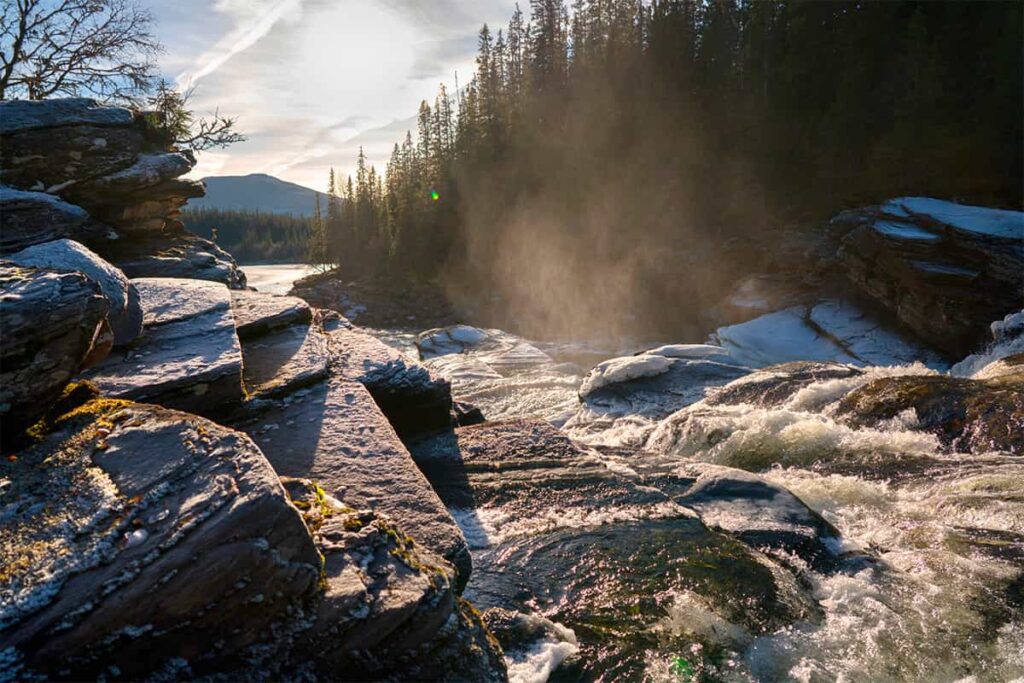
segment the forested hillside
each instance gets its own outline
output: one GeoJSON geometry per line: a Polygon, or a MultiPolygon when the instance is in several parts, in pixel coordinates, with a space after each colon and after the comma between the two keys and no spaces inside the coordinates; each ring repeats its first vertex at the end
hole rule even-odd
{"type": "Polygon", "coordinates": [[[350,274],[372,270],[431,278],[443,270],[454,289],[490,288],[510,299],[529,300],[554,315],[562,306],[544,303],[572,289],[576,306],[631,306],[637,273],[659,273],[658,260],[694,244],[765,235],[794,222],[811,226],[840,209],[909,193],[1019,207],[1022,200],[1022,4],[1018,2],[837,3],[820,1],[754,2],[739,0],[575,0],[570,8],[558,0],[531,0],[529,17],[518,9],[505,29],[481,29],[475,77],[454,98],[442,87],[433,106],[421,104],[418,131],[398,143],[383,175],[360,159],[356,178],[330,183],[330,198],[314,244],[315,260],[337,263],[350,274]]]}
{"type": "Polygon", "coordinates": [[[182,220],[189,229],[203,237],[211,239],[241,262],[249,263],[262,262],[304,262],[307,258],[311,219],[300,216],[244,211],[192,208],[183,212],[182,220]]]}

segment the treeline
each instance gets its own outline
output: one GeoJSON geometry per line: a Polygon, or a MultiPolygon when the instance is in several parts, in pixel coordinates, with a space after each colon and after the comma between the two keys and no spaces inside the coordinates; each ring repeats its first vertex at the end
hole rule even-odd
{"type": "Polygon", "coordinates": [[[183,210],[182,219],[187,228],[204,238],[211,239],[241,262],[249,263],[260,262],[307,262],[312,222],[309,218],[291,215],[203,208],[183,210]]]}
{"type": "Polygon", "coordinates": [[[361,158],[356,180],[334,191],[324,219],[319,256],[352,271],[376,270],[428,278],[443,270],[458,288],[492,287],[508,299],[529,299],[557,316],[559,297],[593,298],[592,306],[629,304],[638,277],[661,267],[657,259],[700,241],[763,237],[779,226],[799,221],[812,225],[840,209],[903,194],[920,194],[1013,206],[1022,202],[1022,2],[865,2],[717,0],[575,0],[570,8],[561,0],[531,0],[529,19],[518,8],[507,27],[494,33],[485,25],[480,33],[476,74],[453,98],[442,88],[433,106],[421,104],[417,134],[396,145],[382,178],[361,158]]]}

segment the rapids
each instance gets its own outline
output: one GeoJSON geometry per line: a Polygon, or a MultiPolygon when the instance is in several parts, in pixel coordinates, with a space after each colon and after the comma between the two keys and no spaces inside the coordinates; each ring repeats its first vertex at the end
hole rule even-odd
{"type": "MultiPolygon", "coordinates": [[[[580,483],[544,493],[529,470],[494,474],[493,490],[449,506],[471,546],[475,568],[465,595],[482,608],[499,606],[519,611],[541,637],[505,651],[512,680],[783,681],[1024,681],[1024,458],[999,451],[958,452],[922,428],[913,409],[869,426],[856,426],[840,408],[842,399],[875,379],[942,376],[921,363],[851,369],[847,366],[757,370],[693,347],[666,347],[657,358],[605,365],[605,373],[590,373],[596,364],[640,350],[580,344],[531,342],[504,331],[459,327],[417,335],[407,331],[369,331],[452,380],[454,398],[477,405],[489,420],[535,417],[546,420],[583,444],[585,460],[561,480],[580,483]],[[742,469],[795,494],[839,533],[821,538],[835,558],[829,569],[778,550],[748,551],[722,534],[707,535],[694,513],[674,501],[673,481],[720,466],[742,469]],[[673,382],[697,382],[674,391],[673,401],[651,408],[652,377],[672,364],[663,359],[695,353],[686,363],[721,363],[731,369],[721,375],[682,372],[673,382]],[[580,393],[604,391],[603,403],[581,404],[580,393]]],[[[985,366],[1022,348],[1020,314],[999,323],[995,345],[953,367],[954,377],[984,377],[985,366]]],[[[711,528],[728,526],[711,515],[703,519],[711,528]]]]}

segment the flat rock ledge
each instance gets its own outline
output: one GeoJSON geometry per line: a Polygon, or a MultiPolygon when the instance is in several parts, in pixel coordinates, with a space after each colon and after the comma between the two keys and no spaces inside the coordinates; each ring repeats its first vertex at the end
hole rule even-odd
{"type": "Polygon", "coordinates": [[[104,394],[112,397],[151,402],[204,415],[216,415],[239,405],[242,400],[242,353],[235,330],[229,291],[224,285],[209,281],[153,278],[144,278],[132,281],[139,292],[144,313],[144,329],[141,338],[110,355],[104,362],[84,374],[84,378],[94,382],[104,394]]]}

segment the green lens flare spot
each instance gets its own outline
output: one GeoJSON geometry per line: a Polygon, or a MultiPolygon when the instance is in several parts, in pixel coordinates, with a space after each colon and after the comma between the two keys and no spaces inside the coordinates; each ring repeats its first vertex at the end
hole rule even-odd
{"type": "Polygon", "coordinates": [[[440,194],[436,191],[431,191],[430,194],[432,200],[435,201],[439,201],[440,199],[440,194]]]}
{"type": "Polygon", "coordinates": [[[692,680],[694,673],[694,668],[686,659],[677,656],[673,659],[669,670],[681,680],[687,681],[692,680]]]}

